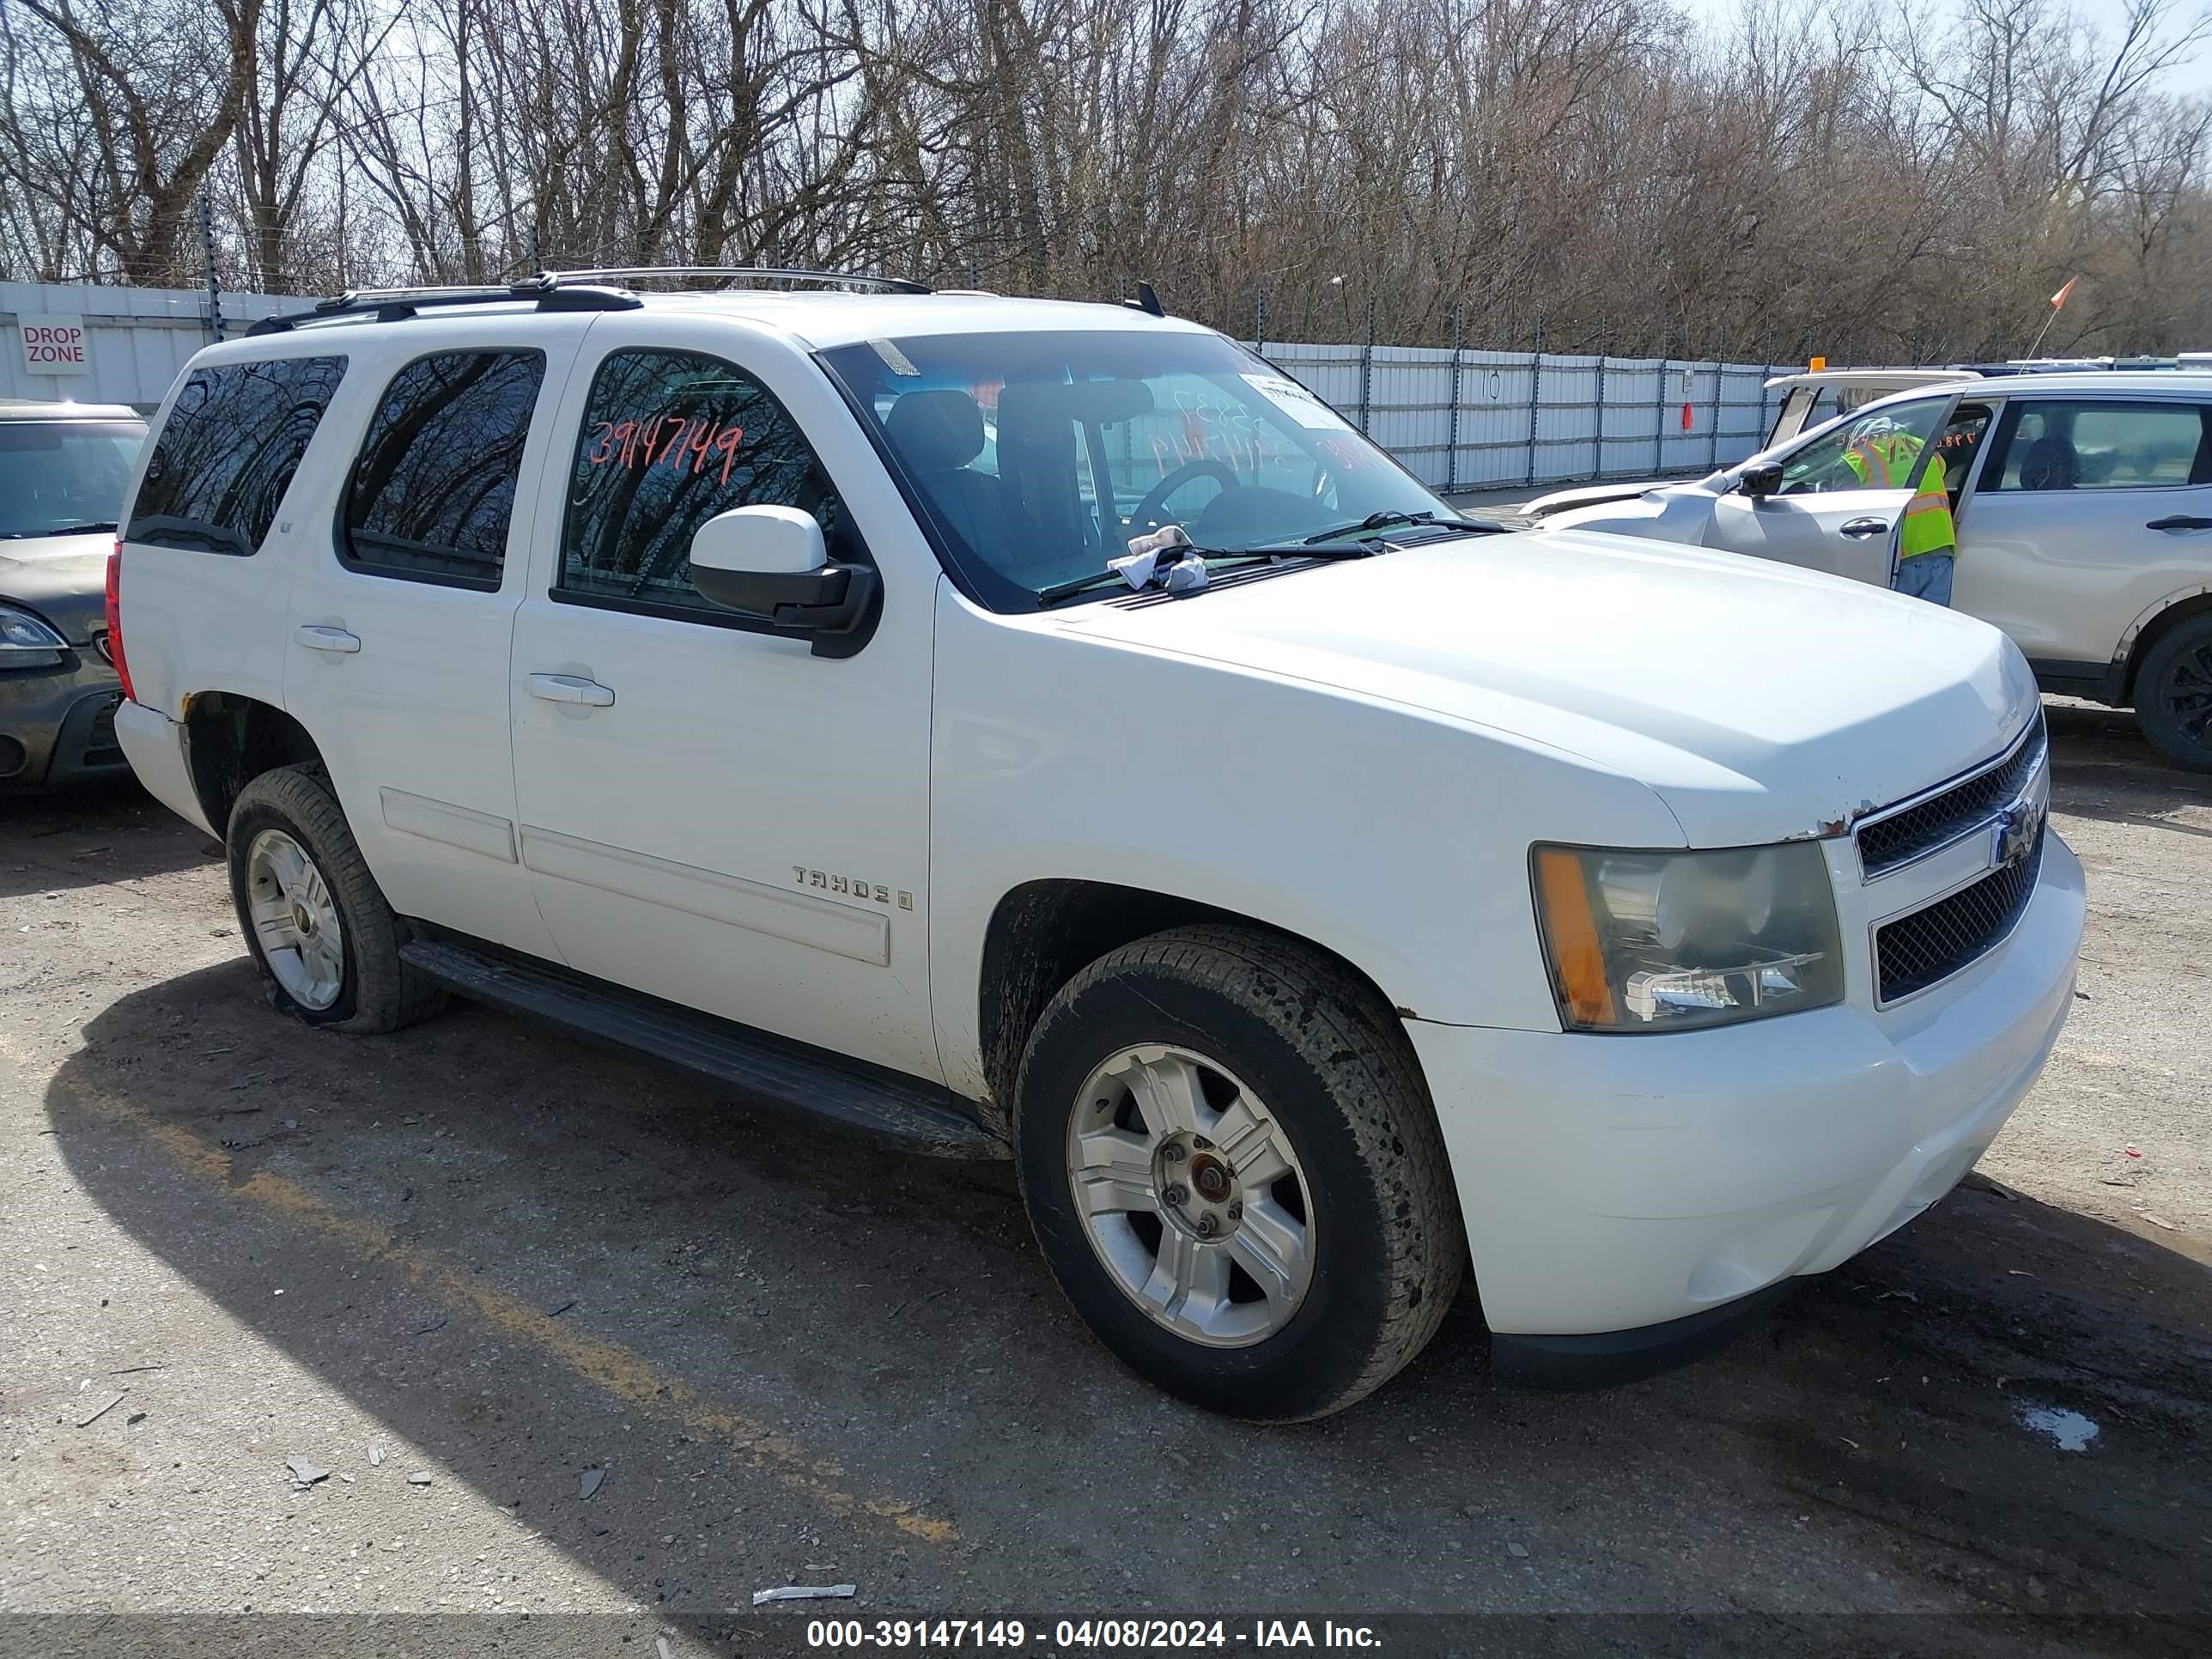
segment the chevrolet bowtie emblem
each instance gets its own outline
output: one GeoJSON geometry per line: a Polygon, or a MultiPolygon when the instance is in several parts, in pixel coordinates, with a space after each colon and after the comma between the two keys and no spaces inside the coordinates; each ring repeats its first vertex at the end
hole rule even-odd
{"type": "Polygon", "coordinates": [[[2046,812],[2043,803],[2023,796],[2004,810],[1997,820],[1990,867],[2002,869],[2027,858],[2032,853],[2046,812]]]}

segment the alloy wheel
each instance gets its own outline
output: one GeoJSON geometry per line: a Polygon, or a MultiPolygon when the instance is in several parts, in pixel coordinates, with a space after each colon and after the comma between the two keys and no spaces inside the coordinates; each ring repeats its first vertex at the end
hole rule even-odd
{"type": "Polygon", "coordinates": [[[319,1013],[337,1003],[344,982],[343,929],[326,881],[300,842],[284,831],[270,828],[257,834],[249,846],[246,862],[248,909],[267,965],[283,991],[302,1007],[319,1013]]]}
{"type": "Polygon", "coordinates": [[[1209,1346],[1239,1347],[1261,1342],[1287,1326],[1308,1292],[1315,1257],[1312,1209],[1308,1186],[1286,1133],[1260,1098],[1224,1066],[1187,1048],[1142,1044],[1116,1051],[1093,1071],[1071,1114],[1066,1145],[1067,1170],[1078,1213],[1092,1247],[1120,1290],[1157,1323],[1186,1339],[1209,1346]]]}

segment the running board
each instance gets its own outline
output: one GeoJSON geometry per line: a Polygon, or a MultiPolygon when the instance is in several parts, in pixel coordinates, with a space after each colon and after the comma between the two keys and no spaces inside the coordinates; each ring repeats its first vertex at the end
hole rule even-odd
{"type": "Polygon", "coordinates": [[[400,956],[408,965],[456,995],[554,1024],[586,1037],[652,1056],[784,1109],[854,1130],[910,1152],[951,1158],[988,1159],[1009,1157],[1008,1149],[962,1111],[945,1089],[616,987],[551,964],[510,957],[447,937],[420,938],[402,946],[400,956]]]}

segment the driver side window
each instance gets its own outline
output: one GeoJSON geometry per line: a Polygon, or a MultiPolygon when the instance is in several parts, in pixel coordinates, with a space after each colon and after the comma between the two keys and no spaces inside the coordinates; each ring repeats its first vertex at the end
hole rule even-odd
{"type": "Polygon", "coordinates": [[[609,355],[595,375],[573,464],[556,599],[740,625],[692,587],[688,555],[691,536],[705,520],[735,507],[765,504],[799,507],[819,520],[834,557],[866,562],[832,483],[798,425],[766,387],[736,366],[704,354],[674,349],[626,349],[609,355]]]}
{"type": "Polygon", "coordinates": [[[1949,399],[1932,398],[1888,407],[1850,420],[1797,450],[1784,461],[1780,495],[1910,487],[1919,469],[1919,461],[1949,399]]]}

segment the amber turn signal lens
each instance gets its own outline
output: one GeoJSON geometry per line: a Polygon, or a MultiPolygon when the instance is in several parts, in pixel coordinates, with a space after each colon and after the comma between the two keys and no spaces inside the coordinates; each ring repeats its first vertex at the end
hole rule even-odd
{"type": "Polygon", "coordinates": [[[1561,994],[1572,1022],[1579,1025],[1601,1025],[1612,1023],[1615,1013],[1597,926],[1587,887],[1583,862],[1577,854],[1565,848],[1546,848],[1536,853],[1537,880],[1561,994]]]}

